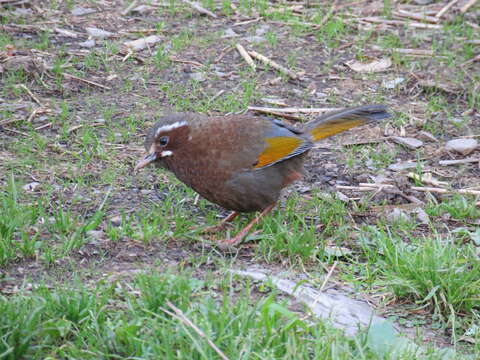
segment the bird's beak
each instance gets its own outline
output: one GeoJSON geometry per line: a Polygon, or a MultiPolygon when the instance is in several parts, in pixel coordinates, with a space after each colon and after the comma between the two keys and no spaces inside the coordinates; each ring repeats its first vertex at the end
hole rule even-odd
{"type": "Polygon", "coordinates": [[[134,172],[136,172],[141,169],[153,162],[157,160],[158,156],[156,152],[153,152],[146,155],[146,156],[137,163],[134,169],[134,172]]]}

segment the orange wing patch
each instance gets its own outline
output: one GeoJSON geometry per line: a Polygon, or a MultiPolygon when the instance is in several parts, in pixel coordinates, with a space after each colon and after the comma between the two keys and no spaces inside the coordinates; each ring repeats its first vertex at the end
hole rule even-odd
{"type": "MultiPolygon", "coordinates": [[[[272,137],[265,140],[268,145],[260,155],[259,154],[258,160],[254,167],[255,168],[261,168],[272,164],[295,155],[296,155],[298,150],[304,142],[302,139],[293,137],[272,137]]],[[[305,150],[297,153],[305,152],[305,150]]]]}
{"type": "Polygon", "coordinates": [[[366,121],[362,119],[339,119],[342,121],[334,122],[328,122],[321,124],[317,127],[311,130],[310,133],[314,141],[318,141],[319,140],[336,134],[345,131],[349,129],[366,123],[366,121]]]}

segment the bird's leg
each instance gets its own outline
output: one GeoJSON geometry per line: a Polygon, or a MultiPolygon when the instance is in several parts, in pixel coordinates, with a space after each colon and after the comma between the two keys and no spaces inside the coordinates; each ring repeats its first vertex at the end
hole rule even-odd
{"type": "Polygon", "coordinates": [[[248,224],[235,236],[232,238],[224,240],[221,242],[225,245],[232,246],[234,246],[241,242],[246,236],[253,226],[254,225],[260,221],[263,217],[272,211],[275,205],[276,204],[272,204],[267,207],[248,224]]]}
{"type": "Polygon", "coordinates": [[[234,219],[239,215],[239,213],[235,211],[233,211],[218,224],[214,226],[210,226],[206,228],[201,232],[206,233],[214,233],[222,230],[226,227],[227,223],[231,222],[234,219]]]}

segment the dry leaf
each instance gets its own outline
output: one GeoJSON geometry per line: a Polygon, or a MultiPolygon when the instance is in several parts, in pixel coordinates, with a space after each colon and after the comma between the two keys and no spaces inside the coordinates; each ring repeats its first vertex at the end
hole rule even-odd
{"type": "Polygon", "coordinates": [[[128,48],[137,51],[143,50],[143,49],[153,45],[161,40],[160,36],[152,35],[147,37],[138,39],[137,40],[129,41],[125,42],[124,45],[128,48]]]}
{"type": "Polygon", "coordinates": [[[392,61],[388,58],[381,58],[383,59],[373,60],[369,62],[360,62],[356,60],[351,60],[345,63],[349,67],[353,70],[357,72],[362,72],[366,73],[375,72],[380,72],[385,71],[392,65],[392,61]]]}

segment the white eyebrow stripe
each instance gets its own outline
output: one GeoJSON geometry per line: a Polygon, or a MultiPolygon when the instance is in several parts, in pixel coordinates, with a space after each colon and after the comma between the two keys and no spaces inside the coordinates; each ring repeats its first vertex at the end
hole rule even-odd
{"type": "Polygon", "coordinates": [[[168,150],[164,150],[166,151],[162,151],[160,155],[162,156],[160,157],[164,157],[171,156],[173,155],[173,152],[168,150]]]}
{"type": "Polygon", "coordinates": [[[167,131],[170,131],[177,128],[187,125],[187,122],[185,121],[180,121],[167,125],[163,126],[157,129],[156,134],[157,137],[161,132],[167,131]]]}

